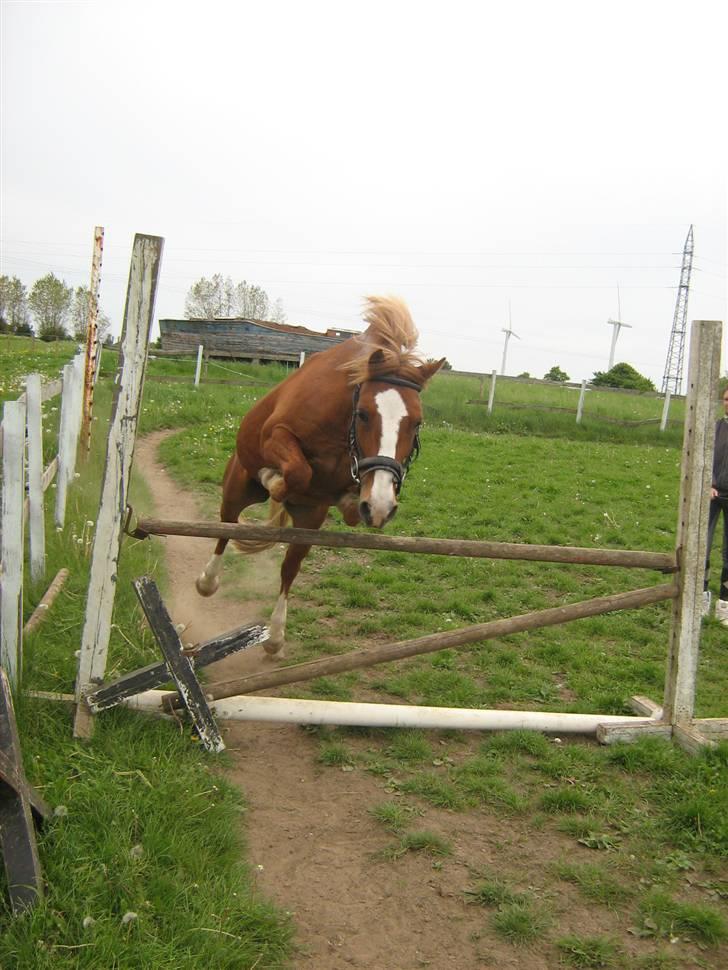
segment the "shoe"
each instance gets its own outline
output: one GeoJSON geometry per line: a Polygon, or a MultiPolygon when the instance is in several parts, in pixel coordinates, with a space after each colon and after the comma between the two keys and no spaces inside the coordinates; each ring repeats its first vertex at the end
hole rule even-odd
{"type": "MultiPolygon", "coordinates": [[[[707,590],[703,592],[703,601],[702,612],[701,614],[703,618],[707,617],[709,615],[711,603],[711,592],[707,590]]],[[[728,601],[726,601],[727,605],[728,607],[728,601]]],[[[716,610],[717,612],[717,605],[716,610]]]]}
{"type": "Polygon", "coordinates": [[[715,612],[715,617],[722,626],[728,627],[728,600],[718,599],[716,603],[715,612]]]}

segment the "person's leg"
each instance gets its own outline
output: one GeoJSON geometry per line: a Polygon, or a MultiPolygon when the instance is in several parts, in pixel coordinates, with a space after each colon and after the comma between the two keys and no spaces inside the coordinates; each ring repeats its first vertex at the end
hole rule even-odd
{"type": "Polygon", "coordinates": [[[716,604],[716,617],[724,626],[728,627],[728,507],[726,502],[721,500],[723,515],[723,528],[722,561],[721,577],[719,593],[719,598],[716,604]]]}
{"type": "MultiPolygon", "coordinates": [[[[704,588],[703,597],[702,616],[705,617],[709,614],[711,602],[711,594],[708,587],[710,564],[710,558],[714,535],[718,517],[721,509],[721,505],[718,499],[712,499],[710,503],[707,537],[707,544],[704,577],[704,588]]],[[[725,512],[724,514],[724,526],[726,522],[725,512]]]]}

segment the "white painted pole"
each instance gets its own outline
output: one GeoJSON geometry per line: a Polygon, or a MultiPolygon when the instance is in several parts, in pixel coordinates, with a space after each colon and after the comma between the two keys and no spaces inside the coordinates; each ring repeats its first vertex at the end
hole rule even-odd
{"type": "Polygon", "coordinates": [[[668,420],[671,397],[671,392],[669,388],[665,392],[660,428],[660,432],[664,432],[666,428],[668,420]]]}
{"type": "Polygon", "coordinates": [[[27,376],[26,383],[28,459],[29,534],[29,544],[31,577],[34,582],[42,578],[45,571],[45,532],[43,476],[43,442],[41,397],[42,393],[41,378],[38,373],[27,376]]]}
{"type": "MultiPolygon", "coordinates": [[[[355,703],[243,695],[214,701],[210,708],[219,720],[242,720],[306,724],[355,725],[374,727],[404,727],[437,729],[492,730],[525,729],[564,733],[595,733],[599,724],[655,724],[656,718],[647,717],[498,710],[460,709],[387,704],[355,703]]],[[[169,711],[168,701],[177,695],[172,691],[150,690],[129,698],[124,702],[128,707],[147,713],[165,714],[169,711]]]]}
{"type": "Polygon", "coordinates": [[[81,420],[84,365],[84,356],[79,354],[71,363],[63,367],[63,386],[59,440],[59,457],[55,514],[56,527],[60,528],[64,527],[68,488],[74,477],[81,420]]]}
{"type": "Polygon", "coordinates": [[[3,415],[3,426],[4,430],[1,523],[2,533],[0,547],[2,559],[2,581],[0,585],[0,662],[14,688],[18,686],[22,663],[22,622],[24,543],[24,504],[25,492],[24,483],[25,461],[25,404],[19,401],[11,401],[4,404],[3,415]]]}
{"type": "Polygon", "coordinates": [[[488,416],[492,414],[494,402],[497,376],[497,370],[492,370],[487,409],[488,416]]]}
{"type": "Polygon", "coordinates": [[[584,378],[582,381],[576,416],[576,423],[580,424],[582,420],[585,395],[587,381],[584,378]]]}
{"type": "Polygon", "coordinates": [[[203,354],[203,346],[201,343],[198,347],[198,349],[195,376],[194,381],[194,387],[199,386],[200,380],[201,369],[203,354]]]}
{"type": "Polygon", "coordinates": [[[306,353],[305,351],[301,351],[299,357],[299,367],[303,366],[304,363],[306,358],[306,353]]]}
{"type": "Polygon", "coordinates": [[[691,323],[690,349],[677,536],[679,594],[673,601],[664,704],[665,720],[674,725],[686,725],[693,719],[701,625],[703,582],[706,553],[714,436],[714,403],[717,397],[720,363],[722,326],[720,321],[699,321],[691,323]]]}
{"type": "MultiPolygon", "coordinates": [[[[145,368],[163,247],[163,238],[137,234],[133,246],[121,343],[120,363],[107,448],[106,462],[101,500],[93,546],[89,585],[76,684],[76,700],[80,701],[83,693],[104,677],[109,643],[123,522],[126,507],[145,368]]],[[[78,703],[74,725],[74,735],[88,737],[93,729],[87,705],[78,703]]]]}

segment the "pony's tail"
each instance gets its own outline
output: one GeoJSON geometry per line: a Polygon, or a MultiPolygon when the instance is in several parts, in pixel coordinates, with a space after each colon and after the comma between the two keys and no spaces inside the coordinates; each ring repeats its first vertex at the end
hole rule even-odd
{"type": "MultiPolygon", "coordinates": [[[[232,539],[232,544],[239,553],[246,555],[251,555],[256,554],[273,547],[277,544],[275,541],[257,540],[248,540],[232,539]]],[[[282,528],[288,526],[292,520],[290,516],[286,510],[284,505],[271,499],[270,502],[270,514],[268,520],[263,524],[268,527],[282,528]]],[[[245,519],[241,520],[244,524],[245,519]]]]}

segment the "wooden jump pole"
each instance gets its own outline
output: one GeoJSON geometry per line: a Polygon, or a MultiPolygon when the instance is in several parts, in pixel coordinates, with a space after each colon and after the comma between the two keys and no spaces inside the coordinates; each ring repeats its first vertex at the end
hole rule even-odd
{"type": "Polygon", "coordinates": [[[676,560],[673,554],[636,550],[621,550],[583,547],[537,545],[470,540],[396,536],[272,527],[211,521],[194,522],[148,518],[139,518],[128,534],[143,539],[149,535],[171,535],[237,539],[249,539],[327,547],[381,550],[463,557],[520,560],[654,569],[666,573],[676,571],[676,560]]]}
{"type": "Polygon", "coordinates": [[[255,674],[232,680],[205,685],[205,695],[213,700],[304,681],[450,648],[458,648],[472,643],[555,625],[616,610],[638,608],[676,597],[678,590],[677,585],[671,583],[595,598],[577,603],[483,623],[455,630],[427,635],[416,639],[389,644],[369,647],[340,655],[255,674]]]}

